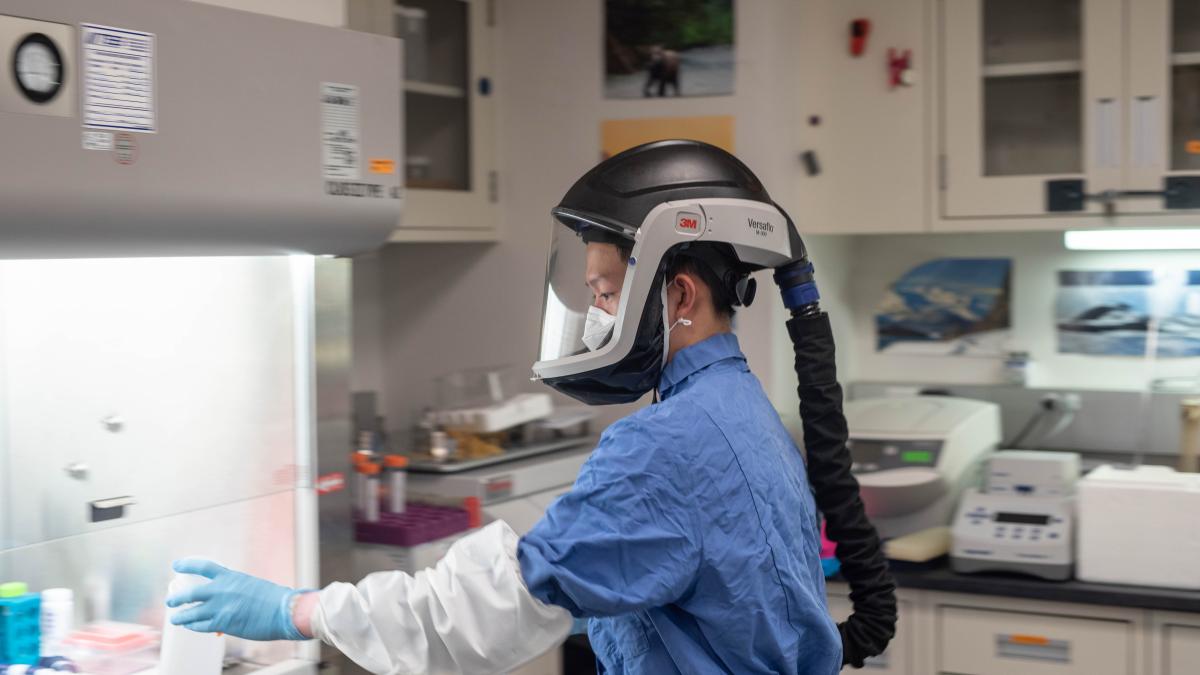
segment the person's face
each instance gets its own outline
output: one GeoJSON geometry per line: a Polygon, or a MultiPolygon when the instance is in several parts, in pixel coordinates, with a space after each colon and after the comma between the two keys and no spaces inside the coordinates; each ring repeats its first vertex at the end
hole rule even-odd
{"type": "Polygon", "coordinates": [[[626,262],[618,246],[607,243],[588,243],[586,249],[586,284],[594,295],[592,304],[615,317],[620,303],[620,295],[627,268],[626,262]]]}

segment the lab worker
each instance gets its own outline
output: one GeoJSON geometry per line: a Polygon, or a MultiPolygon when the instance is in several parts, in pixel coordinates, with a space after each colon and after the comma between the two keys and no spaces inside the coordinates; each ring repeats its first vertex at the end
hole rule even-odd
{"type": "Polygon", "coordinates": [[[374,673],[505,673],[557,646],[575,626],[585,624],[603,674],[781,673],[832,675],[842,668],[842,639],[827,610],[820,562],[818,518],[803,459],[740,350],[732,325],[735,312],[755,299],[754,271],[787,261],[789,222],[750,170],[728,152],[695,141],[662,141],[614,155],[581,177],[555,209],[537,378],[559,391],[590,404],[631,402],[651,393],[654,402],[607,428],[570,491],[550,505],[543,519],[522,538],[500,520],[458,540],[436,566],[413,575],[397,572],[374,573],[356,584],[335,583],[319,591],[290,589],[197,559],[178,560],[175,570],[209,577],[211,582],[167,599],[171,607],[187,605],[172,621],[197,631],[218,631],[255,640],[320,638],[374,673]]]}

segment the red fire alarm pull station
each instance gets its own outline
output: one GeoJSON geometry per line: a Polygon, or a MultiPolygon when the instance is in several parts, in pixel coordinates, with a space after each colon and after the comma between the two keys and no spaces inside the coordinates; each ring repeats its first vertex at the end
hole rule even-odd
{"type": "Polygon", "coordinates": [[[871,22],[866,19],[856,19],[851,22],[850,39],[850,52],[852,56],[857,57],[861,56],[866,50],[871,26],[871,22]]]}
{"type": "Polygon", "coordinates": [[[894,49],[888,49],[888,64],[890,76],[890,84],[893,89],[900,86],[913,86],[916,82],[916,73],[912,66],[912,50],[901,51],[894,49]]]}

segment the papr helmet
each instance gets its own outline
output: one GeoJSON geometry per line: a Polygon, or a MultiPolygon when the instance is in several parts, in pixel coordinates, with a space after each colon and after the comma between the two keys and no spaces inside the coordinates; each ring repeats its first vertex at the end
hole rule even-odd
{"type": "Polygon", "coordinates": [[[721,286],[713,292],[726,294],[734,305],[747,305],[754,299],[753,271],[779,266],[803,254],[803,244],[788,215],[772,201],[759,179],[735,156],[713,145],[691,140],[664,140],[638,146],[601,162],[577,181],[551,213],[556,221],[547,270],[540,355],[533,367],[535,378],[589,405],[635,401],[657,385],[665,359],[666,314],[662,300],[664,273],[676,256],[688,256],[709,267],[721,286]],[[630,253],[613,332],[607,344],[590,352],[582,341],[585,317],[594,298],[584,285],[585,243],[612,242],[630,253]]]}

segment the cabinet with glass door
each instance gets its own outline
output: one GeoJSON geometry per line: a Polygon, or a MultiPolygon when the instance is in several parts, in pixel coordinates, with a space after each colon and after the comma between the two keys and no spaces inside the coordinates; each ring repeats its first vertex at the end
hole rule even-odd
{"type": "MultiPolygon", "coordinates": [[[[1057,198],[1077,199],[1082,193],[1121,189],[1124,167],[1120,139],[1123,81],[1124,0],[941,0],[939,8],[943,75],[941,92],[940,203],[942,219],[989,219],[1057,215],[1049,203],[1057,198]]],[[[1099,215],[1103,205],[1084,200],[1082,211],[1071,209],[1074,215],[1099,215]]]]}
{"type": "Polygon", "coordinates": [[[1200,3],[1195,0],[1129,0],[1129,89],[1127,101],[1130,111],[1130,121],[1127,130],[1128,145],[1126,190],[1145,194],[1143,198],[1123,200],[1119,210],[1124,213],[1180,215],[1179,223],[1194,224],[1194,211],[1200,208],[1200,3]]]}
{"type": "Polygon", "coordinates": [[[349,0],[347,22],[352,29],[397,37],[403,40],[405,158],[398,170],[404,172],[406,188],[404,211],[392,241],[483,241],[496,239],[498,192],[495,145],[492,56],[495,11],[491,0],[349,0]]]}

